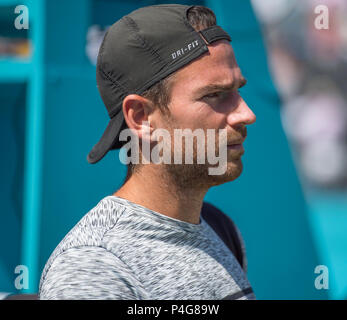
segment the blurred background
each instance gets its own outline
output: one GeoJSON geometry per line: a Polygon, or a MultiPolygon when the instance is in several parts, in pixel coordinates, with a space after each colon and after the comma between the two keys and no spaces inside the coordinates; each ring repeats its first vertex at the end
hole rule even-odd
{"type": "MultiPolygon", "coordinates": [[[[229,215],[237,224],[245,240],[248,260],[248,277],[258,299],[347,299],[347,82],[346,73],[347,51],[347,3],[343,0],[232,0],[179,1],[174,3],[206,5],[216,13],[218,24],[229,32],[237,60],[248,83],[240,92],[257,116],[257,122],[250,126],[245,144],[244,171],[236,181],[210,189],[206,198],[229,215]],[[322,264],[328,272],[324,288],[317,285],[316,267],[322,264]]],[[[120,187],[125,177],[126,167],[120,163],[118,151],[111,152],[99,164],[87,164],[86,155],[101,136],[109,120],[96,86],[95,66],[98,50],[106,29],[124,15],[139,7],[173,1],[127,0],[0,0],[0,112],[1,148],[0,275],[0,298],[17,293],[37,293],[41,272],[52,251],[70,229],[104,197],[120,187]]]]}

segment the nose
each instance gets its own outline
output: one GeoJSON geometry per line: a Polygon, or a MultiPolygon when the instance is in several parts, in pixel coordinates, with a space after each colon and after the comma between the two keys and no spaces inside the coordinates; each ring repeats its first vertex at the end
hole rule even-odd
{"type": "Polygon", "coordinates": [[[237,107],[237,108],[232,109],[228,115],[227,116],[227,121],[230,126],[233,126],[242,123],[246,125],[248,125],[253,124],[256,120],[256,116],[253,112],[248,106],[246,102],[244,101],[242,97],[240,97],[239,103],[237,107]]]}

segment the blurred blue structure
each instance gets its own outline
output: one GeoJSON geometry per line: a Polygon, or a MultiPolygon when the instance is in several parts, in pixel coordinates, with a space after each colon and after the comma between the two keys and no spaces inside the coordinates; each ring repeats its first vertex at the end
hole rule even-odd
{"type": "Polygon", "coordinates": [[[245,238],[249,262],[249,278],[254,287],[256,296],[261,299],[319,299],[326,298],[325,292],[316,290],[314,286],[314,267],[319,264],[307,219],[307,208],[292,159],[288,143],[281,125],[280,114],[280,101],[269,74],[266,55],[260,28],[248,1],[207,1],[207,5],[214,10],[221,25],[230,33],[237,60],[244,75],[249,81],[242,93],[245,100],[257,116],[257,122],[249,127],[244,160],[244,171],[241,177],[234,182],[214,188],[207,196],[235,219],[245,238]]]}
{"type": "MultiPolygon", "coordinates": [[[[88,165],[86,155],[101,135],[108,121],[108,117],[96,87],[95,70],[85,55],[86,35],[89,26],[96,23],[106,26],[138,7],[165,2],[161,1],[126,1],[94,0],[54,1],[50,0],[18,1],[0,0],[0,5],[27,4],[30,12],[30,27],[28,35],[32,40],[34,53],[30,62],[7,59],[0,60],[0,86],[2,134],[1,148],[4,150],[0,166],[4,183],[1,187],[2,210],[0,232],[0,291],[14,292],[14,266],[21,264],[27,265],[29,269],[29,288],[23,292],[36,292],[41,271],[53,249],[76,222],[105,196],[115,191],[121,184],[125,176],[125,167],[118,161],[118,151],[107,155],[103,161],[95,165],[88,165]]],[[[328,299],[327,291],[314,288],[314,267],[323,263],[317,253],[308,216],[308,210],[295,169],[288,144],[280,122],[280,102],[269,74],[264,47],[258,24],[248,1],[226,1],[174,1],[186,4],[205,4],[215,11],[219,22],[231,35],[236,57],[244,75],[249,81],[243,92],[244,98],[257,115],[257,123],[249,127],[244,160],[244,172],[237,181],[211,189],[206,198],[222,209],[236,221],[245,239],[249,264],[249,278],[258,299],[328,299]]]]}

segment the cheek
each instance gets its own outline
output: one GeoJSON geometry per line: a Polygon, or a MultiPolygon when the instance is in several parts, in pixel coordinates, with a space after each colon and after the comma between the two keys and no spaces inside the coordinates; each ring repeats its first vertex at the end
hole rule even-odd
{"type": "MultiPolygon", "coordinates": [[[[176,128],[191,128],[192,130],[200,128],[205,129],[219,129],[225,127],[226,119],[225,113],[219,110],[204,103],[198,102],[187,102],[185,103],[178,103],[170,105],[170,111],[172,122],[176,128]]],[[[225,108],[223,105],[221,108],[225,108]]]]}
{"type": "Polygon", "coordinates": [[[211,114],[205,110],[200,109],[202,108],[197,108],[193,106],[190,106],[189,110],[188,110],[180,115],[180,122],[183,126],[181,127],[190,128],[193,130],[198,129],[204,129],[214,127],[213,122],[213,114],[211,118],[211,114]]]}
{"type": "Polygon", "coordinates": [[[194,103],[184,102],[178,104],[178,103],[170,105],[170,113],[172,121],[175,125],[175,127],[180,128],[196,128],[201,127],[201,121],[205,119],[202,110],[198,108],[194,103]]]}
{"type": "Polygon", "coordinates": [[[200,103],[201,107],[200,108],[200,112],[197,113],[196,120],[197,127],[199,127],[205,129],[220,129],[225,128],[226,118],[225,113],[221,112],[220,112],[214,108],[208,105],[200,103]]]}

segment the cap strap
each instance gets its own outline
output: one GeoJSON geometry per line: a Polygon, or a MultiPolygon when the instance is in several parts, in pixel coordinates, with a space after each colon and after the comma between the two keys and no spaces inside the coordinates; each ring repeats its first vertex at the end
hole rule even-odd
{"type": "Polygon", "coordinates": [[[209,44],[215,41],[225,39],[229,41],[231,41],[231,38],[227,32],[223,30],[220,26],[215,25],[200,31],[199,32],[207,42],[209,44]]]}

